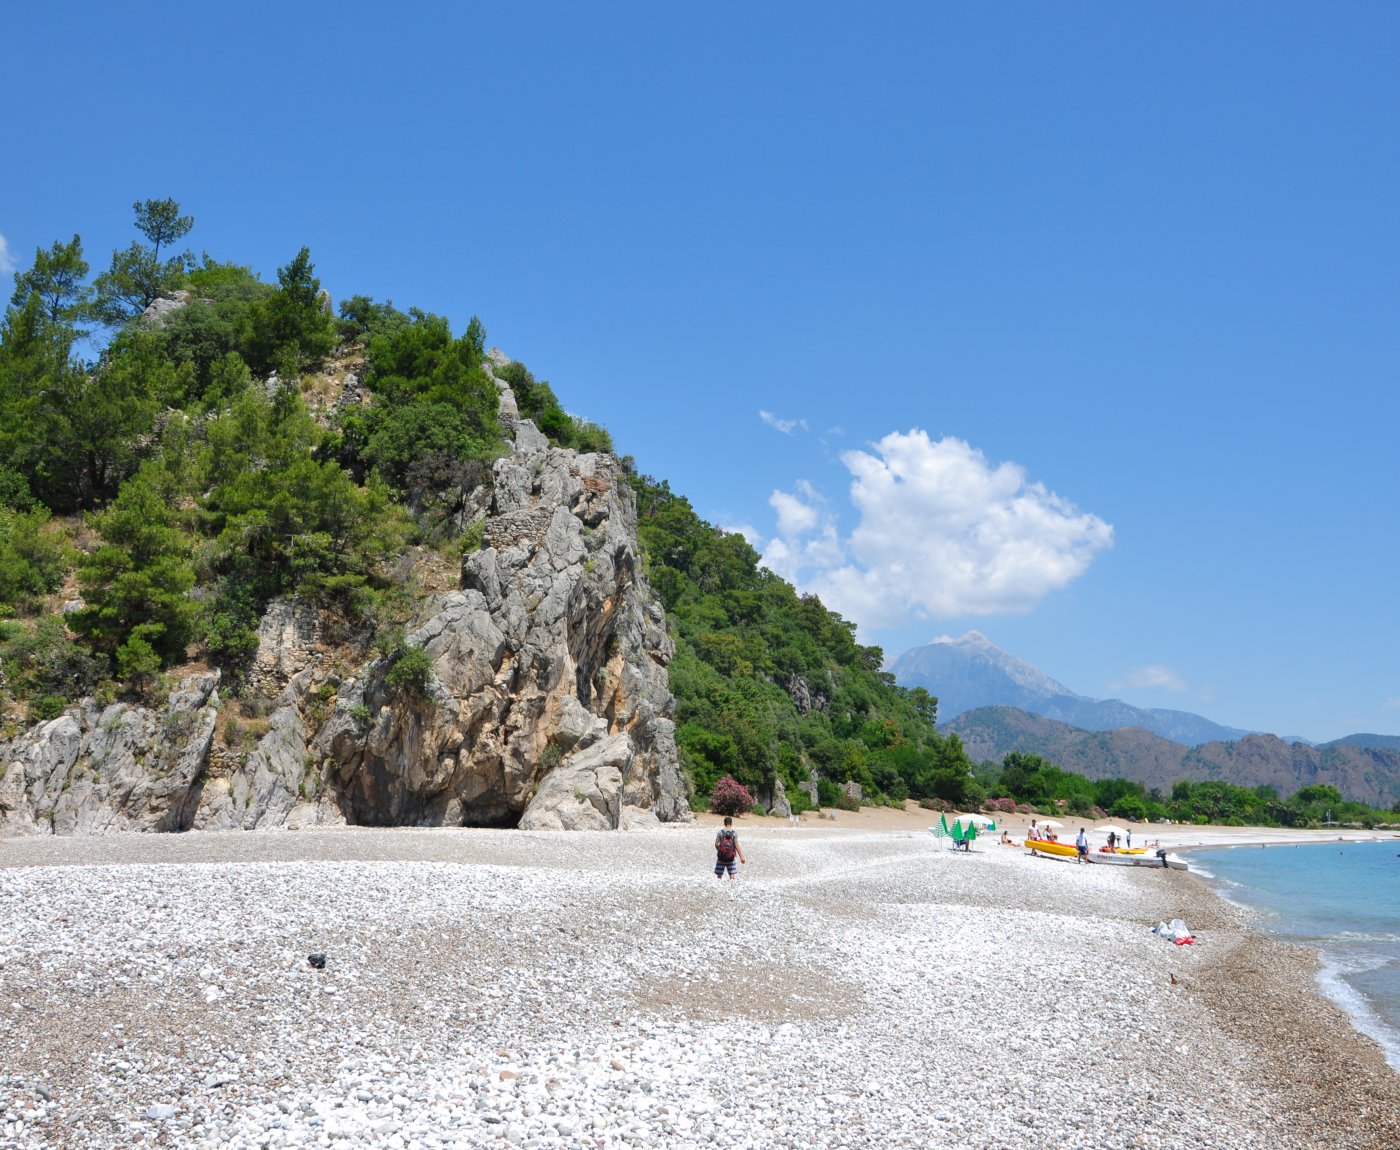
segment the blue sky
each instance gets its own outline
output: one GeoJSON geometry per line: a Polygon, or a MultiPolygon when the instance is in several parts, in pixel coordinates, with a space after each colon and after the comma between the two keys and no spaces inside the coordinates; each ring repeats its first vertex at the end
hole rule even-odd
{"type": "Polygon", "coordinates": [[[0,196],[0,267],[27,267],[35,248],[80,231],[95,272],[132,239],[131,202],[172,195],[197,219],[190,246],[253,265],[268,280],[305,243],[334,297],[362,292],[485,324],[490,340],[552,382],[570,409],[604,423],[645,472],[668,479],[708,520],[746,532],[775,569],[822,596],[890,654],[973,627],[1081,693],[1200,712],[1220,722],[1325,740],[1356,731],[1400,734],[1400,508],[1395,480],[1400,286],[1399,9],[1392,5],[711,4],[707,5],[249,5],[26,5],[6,17],[0,92],[13,115],[0,196]]]}

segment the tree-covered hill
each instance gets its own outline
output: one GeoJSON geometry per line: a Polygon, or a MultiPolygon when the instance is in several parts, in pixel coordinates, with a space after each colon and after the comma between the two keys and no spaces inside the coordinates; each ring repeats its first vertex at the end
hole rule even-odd
{"type": "Polygon", "coordinates": [[[936,797],[958,804],[970,798],[969,762],[957,738],[935,732],[936,702],[924,689],[900,689],[882,668],[882,651],[857,643],[853,625],[758,564],[758,554],[741,536],[716,529],[698,517],[688,501],[662,481],[634,475],[641,538],[651,583],[663,601],[678,645],[670,680],[677,699],[677,738],[684,764],[702,795],[725,773],[762,790],[781,777],[791,796],[793,785],[818,775],[823,803],[839,803],[842,783],[856,782],[863,792],[895,800],[936,797]]]}
{"type": "MultiPolygon", "coordinates": [[[[92,278],[79,235],[41,250],[16,280],[0,339],[0,735],[56,714],[79,697],[159,696],[172,669],[195,662],[217,667],[234,694],[257,644],[257,621],[271,600],[293,596],[394,657],[406,658],[400,631],[421,578],[409,557],[429,550],[450,561],[481,542],[480,524],[470,521],[471,493],[491,478],[491,462],[506,450],[480,321],[456,335],[443,317],[354,294],[334,313],[306,248],[294,253],[270,284],[239,263],[175,250],[195,224],[171,199],[134,204],[137,239],[92,278]]],[[[881,652],[857,644],[852,626],[765,570],[744,540],[706,525],[666,483],[634,475],[643,551],[678,647],[671,670],[681,752],[700,800],[724,773],[766,794],[780,778],[799,806],[795,785],[820,775],[824,801],[844,800],[839,784],[854,783],[876,797],[968,797],[970,765],[957,739],[934,732],[936,702],[923,691],[903,691],[880,671],[881,652]]],[[[568,414],[551,387],[517,362],[499,367],[520,411],[556,444],[588,451],[612,451],[606,430],[568,414]]]]}
{"type": "Polygon", "coordinates": [[[1235,741],[1214,741],[1189,749],[1136,727],[1103,732],[1083,730],[1011,707],[987,707],[965,713],[948,725],[960,735],[974,760],[1001,762],[1010,753],[1035,754],[1089,779],[1124,778],[1166,793],[1178,782],[1223,782],[1246,788],[1266,787],[1285,798],[1314,783],[1332,786],[1349,799],[1384,808],[1400,802],[1400,751],[1339,741],[1320,747],[1288,742],[1271,735],[1250,735],[1235,741]]]}

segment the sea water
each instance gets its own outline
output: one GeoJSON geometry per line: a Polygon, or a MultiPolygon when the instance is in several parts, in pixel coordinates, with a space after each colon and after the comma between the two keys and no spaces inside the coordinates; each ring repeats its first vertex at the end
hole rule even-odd
{"type": "Polygon", "coordinates": [[[1357,1027],[1379,1043],[1392,1067],[1400,1071],[1400,841],[1251,846],[1192,851],[1191,868],[1206,877],[1229,900],[1262,913],[1261,928],[1279,940],[1316,947],[1321,956],[1320,984],[1324,992],[1351,1015],[1357,1027]]]}

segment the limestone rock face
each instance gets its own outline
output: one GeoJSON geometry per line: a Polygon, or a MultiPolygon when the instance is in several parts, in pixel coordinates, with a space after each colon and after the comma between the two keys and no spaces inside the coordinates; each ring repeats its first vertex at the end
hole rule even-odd
{"type": "Polygon", "coordinates": [[[158,298],[145,308],[139,319],[142,324],[153,327],[163,327],[170,315],[188,305],[192,298],[192,293],[186,290],[178,290],[168,296],[158,298]]]}
{"type": "Polygon", "coordinates": [[[426,652],[432,669],[425,683],[412,689],[391,686],[390,667],[381,661],[368,669],[362,685],[338,700],[336,713],[317,736],[315,749],[351,823],[518,825],[525,828],[605,829],[655,817],[668,821],[690,818],[678,765],[666,665],[674,652],[662,611],[645,586],[636,552],[635,505],[612,456],[557,449],[537,442],[533,425],[521,420],[516,429],[517,452],[495,463],[483,547],[463,559],[461,589],[429,600],[407,643],[426,652]]]}
{"type": "Polygon", "coordinates": [[[217,672],[189,678],[175,690],[162,710],[118,702],[101,709],[91,699],[53,720],[37,725],[0,749],[0,834],[94,834],[125,830],[187,830],[193,823],[197,793],[210,749],[219,705],[217,672]]]}
{"type": "MultiPolygon", "coordinates": [[[[197,675],[178,685],[162,708],[88,700],[0,745],[0,835],[101,833],[122,830],[255,829],[323,824],[520,826],[527,829],[613,829],[691,819],[678,761],[666,667],[674,652],[661,608],[648,589],[637,554],[635,501],[614,457],[555,448],[516,410],[509,387],[500,380],[502,422],[516,445],[472,496],[471,512],[482,524],[483,544],[462,561],[459,588],[422,599],[406,639],[414,674],[395,673],[404,650],[363,663],[347,676],[332,669],[327,630],[344,634],[304,603],[274,602],[261,620],[258,649],[241,692],[260,704],[253,717],[219,716],[218,673],[197,675]]],[[[493,351],[488,366],[510,362],[493,351]]],[[[367,652],[367,635],[349,644],[367,652]]]]}

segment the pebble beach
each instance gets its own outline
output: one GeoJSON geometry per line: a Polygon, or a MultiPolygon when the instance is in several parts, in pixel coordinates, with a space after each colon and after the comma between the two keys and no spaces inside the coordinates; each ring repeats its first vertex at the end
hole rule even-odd
{"type": "Polygon", "coordinates": [[[878,825],[740,819],[744,864],[736,882],[714,878],[711,824],[609,834],[353,828],[0,841],[0,1150],[42,1147],[740,1148],[975,1147],[1380,1147],[1400,1145],[1400,1076],[1316,989],[1309,952],[1269,942],[1190,873],[1062,864],[984,839],[966,855],[927,834],[927,813],[878,825]],[[1176,947],[1150,929],[1176,917],[1189,922],[1196,944],[1176,947]]]}

